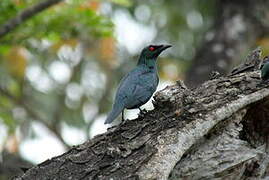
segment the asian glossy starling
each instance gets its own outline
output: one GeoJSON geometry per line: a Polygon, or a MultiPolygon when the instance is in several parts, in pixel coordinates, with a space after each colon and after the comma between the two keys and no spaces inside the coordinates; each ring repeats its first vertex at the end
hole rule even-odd
{"type": "Polygon", "coordinates": [[[133,109],[138,108],[147,102],[151,97],[155,91],[157,87],[159,80],[157,69],[156,61],[161,52],[172,46],[170,45],[150,45],[143,49],[139,58],[137,66],[131,71],[122,79],[118,88],[116,94],[112,110],[109,114],[104,124],[110,124],[121,112],[123,116],[124,109],[133,109]]]}

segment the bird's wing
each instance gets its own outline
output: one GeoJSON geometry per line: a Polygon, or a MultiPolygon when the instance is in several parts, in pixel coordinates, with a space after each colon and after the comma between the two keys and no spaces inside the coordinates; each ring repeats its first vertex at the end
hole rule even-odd
{"type": "Polygon", "coordinates": [[[105,122],[106,124],[111,122],[122,112],[124,108],[136,108],[146,103],[150,98],[156,89],[158,83],[158,79],[157,75],[147,69],[143,69],[143,67],[137,67],[132,71],[127,74],[121,81],[117,91],[112,110],[109,114],[105,122]]]}
{"type": "Polygon", "coordinates": [[[151,97],[154,92],[150,89],[144,86],[142,86],[138,84],[135,87],[135,88],[131,97],[129,97],[128,102],[128,108],[137,108],[146,103],[151,97]]]}
{"type": "Polygon", "coordinates": [[[115,119],[116,119],[126,106],[128,99],[128,97],[133,88],[132,82],[133,80],[132,76],[132,72],[137,73],[133,71],[132,71],[125,76],[124,76],[120,83],[120,84],[117,90],[113,105],[111,112],[108,115],[106,121],[105,119],[105,124],[109,124],[110,123],[115,119]],[[129,83],[129,87],[128,85],[129,83]]]}
{"type": "Polygon", "coordinates": [[[125,100],[125,107],[128,108],[136,108],[142,105],[148,101],[156,89],[158,82],[158,80],[157,75],[147,70],[143,70],[135,71],[131,72],[124,80],[120,86],[118,90],[117,96],[125,100]]]}
{"type": "Polygon", "coordinates": [[[116,96],[116,100],[117,98],[124,99],[128,97],[132,94],[137,83],[140,81],[139,78],[145,71],[141,68],[137,67],[128,73],[121,81],[119,86],[117,90],[116,96]]]}

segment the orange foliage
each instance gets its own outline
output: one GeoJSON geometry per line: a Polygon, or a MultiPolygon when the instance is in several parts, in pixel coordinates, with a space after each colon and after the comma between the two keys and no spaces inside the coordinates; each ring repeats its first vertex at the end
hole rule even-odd
{"type": "Polygon", "coordinates": [[[115,55],[116,51],[115,42],[114,38],[110,37],[106,38],[103,38],[100,40],[99,49],[98,51],[100,59],[107,64],[111,66],[115,65],[115,59],[116,53],[115,55]]]}
{"type": "Polygon", "coordinates": [[[100,2],[92,0],[91,0],[89,1],[88,1],[80,6],[80,10],[85,10],[89,9],[94,11],[98,11],[100,6],[100,2]]]}
{"type": "Polygon", "coordinates": [[[19,150],[19,141],[17,137],[15,136],[17,135],[12,134],[14,135],[10,135],[7,140],[6,145],[6,147],[5,147],[8,152],[11,153],[17,153],[19,150]]]}
{"type": "Polygon", "coordinates": [[[72,46],[70,47],[75,48],[78,44],[78,40],[76,39],[67,39],[65,40],[61,40],[51,46],[51,49],[55,52],[57,52],[61,47],[61,46],[65,45],[72,46]]]}
{"type": "Polygon", "coordinates": [[[88,7],[93,10],[96,11],[98,10],[100,6],[100,2],[94,1],[89,1],[88,3],[88,7]]]}
{"type": "Polygon", "coordinates": [[[24,77],[26,65],[27,64],[26,57],[25,49],[21,47],[17,46],[16,46],[12,48],[11,49],[7,54],[5,60],[6,58],[6,64],[7,68],[11,75],[17,78],[21,79],[24,77]]]}
{"type": "Polygon", "coordinates": [[[13,0],[14,4],[19,5],[23,4],[22,0],[13,0]]]}

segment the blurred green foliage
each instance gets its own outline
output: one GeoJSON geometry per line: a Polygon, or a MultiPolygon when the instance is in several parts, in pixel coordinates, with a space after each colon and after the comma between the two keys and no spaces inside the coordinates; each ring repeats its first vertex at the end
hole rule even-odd
{"type": "MultiPolygon", "coordinates": [[[[82,69],[85,65],[89,63],[88,59],[95,59],[92,55],[88,55],[82,60],[83,53],[89,51],[95,51],[93,47],[84,46],[82,50],[82,40],[86,43],[94,42],[107,37],[112,37],[113,31],[113,24],[110,18],[101,15],[98,11],[101,2],[98,1],[76,0],[60,3],[36,15],[22,24],[13,31],[9,33],[0,40],[0,122],[6,125],[10,134],[14,133],[16,128],[25,127],[29,129],[22,137],[28,137],[31,127],[32,119],[42,123],[50,129],[57,135],[61,135],[61,121],[82,128],[87,124],[83,116],[82,111],[84,103],[89,101],[91,97],[86,98],[83,91],[81,97],[75,100],[69,98],[66,92],[70,84],[75,82],[78,88],[83,89],[80,83],[83,74],[82,69]],[[63,81],[57,79],[57,67],[64,71],[62,76],[67,78],[63,81]],[[76,62],[72,59],[76,58],[76,62]],[[18,112],[15,110],[19,108],[18,112]]],[[[4,0],[0,2],[0,24],[6,23],[8,19],[12,18],[25,8],[37,3],[41,1],[35,0],[4,0]]],[[[127,5],[129,1],[115,1],[115,3],[127,5]]]]}
{"type": "MultiPolygon", "coordinates": [[[[27,21],[21,26],[1,40],[1,44],[7,45],[10,44],[25,44],[29,37],[39,39],[47,39],[51,41],[56,42],[63,38],[68,39],[73,37],[77,37],[79,33],[83,33],[85,35],[89,35],[95,37],[107,36],[111,36],[113,25],[109,18],[99,15],[98,15],[94,8],[90,4],[86,4],[87,0],[83,1],[69,1],[69,3],[61,3],[44,11],[27,21]]],[[[0,24],[4,23],[7,19],[13,16],[22,10],[21,6],[26,7],[28,6],[27,1],[20,1],[19,5],[15,5],[14,1],[10,1],[6,2],[4,7],[0,9],[0,13],[8,16],[1,17],[0,24]]]]}

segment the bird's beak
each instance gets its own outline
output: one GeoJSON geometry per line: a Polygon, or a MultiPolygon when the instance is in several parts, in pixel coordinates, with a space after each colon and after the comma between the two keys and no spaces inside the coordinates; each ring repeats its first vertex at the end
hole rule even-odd
{"type": "Polygon", "coordinates": [[[160,49],[160,53],[161,52],[173,46],[171,45],[161,45],[160,49]]]}
{"type": "Polygon", "coordinates": [[[158,48],[155,54],[155,57],[158,57],[161,53],[162,52],[167,49],[173,46],[169,45],[160,45],[156,48],[158,48]]]}

